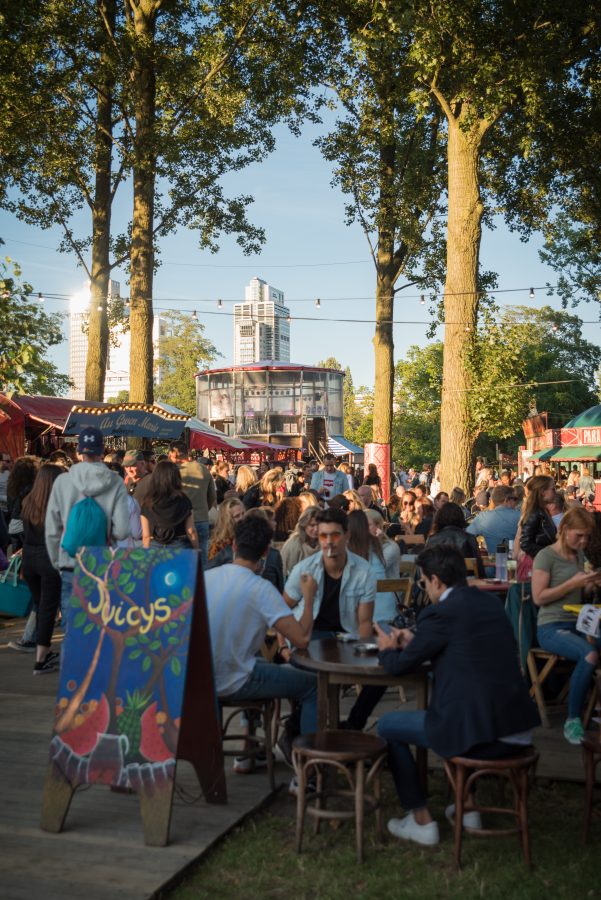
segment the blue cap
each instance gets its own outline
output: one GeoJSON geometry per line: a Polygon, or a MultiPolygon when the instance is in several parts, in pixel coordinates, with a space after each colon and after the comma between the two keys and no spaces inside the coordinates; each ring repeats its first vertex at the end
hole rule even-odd
{"type": "Polygon", "coordinates": [[[104,442],[102,432],[96,427],[91,426],[83,429],[80,433],[78,443],[78,451],[80,454],[101,455],[103,451],[104,442]]]}

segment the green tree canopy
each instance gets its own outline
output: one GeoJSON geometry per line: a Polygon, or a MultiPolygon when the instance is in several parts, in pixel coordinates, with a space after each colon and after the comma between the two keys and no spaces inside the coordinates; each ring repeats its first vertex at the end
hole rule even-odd
{"type": "Polygon", "coordinates": [[[196,375],[199,369],[213,362],[220,354],[215,347],[204,335],[204,326],[196,320],[184,313],[174,311],[163,314],[168,323],[168,336],[161,339],[160,350],[156,363],[156,367],[160,376],[160,381],[155,390],[157,399],[178,407],[192,416],[196,414],[196,375]]]}
{"type": "Polygon", "coordinates": [[[68,377],[60,373],[55,365],[46,358],[47,348],[60,344],[63,340],[60,314],[47,314],[38,300],[31,299],[31,286],[20,282],[20,269],[8,257],[0,265],[0,390],[9,394],[14,392],[51,395],[64,393],[70,385],[68,377]],[[9,269],[12,263],[12,275],[9,269]]]}
{"type": "MultiPolygon", "coordinates": [[[[474,342],[471,360],[473,383],[468,399],[471,417],[478,435],[499,443],[502,449],[513,453],[524,440],[520,425],[527,414],[530,401],[534,400],[539,411],[548,411],[551,425],[559,426],[575,415],[598,402],[596,380],[601,358],[601,349],[584,338],[579,317],[545,307],[537,311],[526,307],[513,307],[503,311],[498,322],[483,323],[474,342]]],[[[396,367],[394,452],[407,466],[437,459],[440,451],[440,426],[443,356],[442,341],[423,346],[410,346],[406,359],[399,361],[396,367]]]]}

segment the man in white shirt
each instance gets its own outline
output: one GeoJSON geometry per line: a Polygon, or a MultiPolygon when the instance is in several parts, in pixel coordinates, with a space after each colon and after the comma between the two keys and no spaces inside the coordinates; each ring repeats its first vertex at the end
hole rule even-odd
{"type": "Polygon", "coordinates": [[[317,681],[314,675],[291,666],[269,663],[258,656],[268,628],[275,628],[297,648],[308,646],[313,626],[313,605],[318,584],[308,573],[302,580],[303,612],[298,621],[276,588],[259,576],[272,538],[272,527],[267,521],[255,517],[241,520],[236,526],[233,546],[234,562],[204,572],[217,696],[231,700],[287,698],[301,702],[301,733],[311,733],[317,730],[317,681]]]}

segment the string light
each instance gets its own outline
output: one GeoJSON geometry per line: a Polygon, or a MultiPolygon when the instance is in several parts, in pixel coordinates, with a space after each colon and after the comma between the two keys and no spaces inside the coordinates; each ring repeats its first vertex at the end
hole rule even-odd
{"type": "Polygon", "coordinates": [[[317,298],[315,301],[315,307],[317,308],[321,308],[321,302],[320,298],[317,298]]]}
{"type": "Polygon", "coordinates": [[[195,309],[192,313],[191,317],[193,320],[197,320],[198,316],[197,317],[197,313],[195,309]]]}
{"type": "Polygon", "coordinates": [[[425,298],[424,294],[421,294],[420,297],[420,304],[423,305],[425,304],[425,298]]]}
{"type": "Polygon", "coordinates": [[[217,306],[219,309],[223,308],[223,302],[221,298],[220,297],[217,301],[217,306]]]}
{"type": "Polygon", "coordinates": [[[533,287],[530,287],[529,292],[529,299],[535,299],[535,291],[533,287]]]}
{"type": "Polygon", "coordinates": [[[43,296],[42,292],[38,292],[38,300],[41,304],[42,303],[45,301],[45,297],[43,296]]]}

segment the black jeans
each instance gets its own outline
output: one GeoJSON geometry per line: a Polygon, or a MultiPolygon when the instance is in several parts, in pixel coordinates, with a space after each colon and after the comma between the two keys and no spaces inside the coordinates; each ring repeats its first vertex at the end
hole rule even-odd
{"type": "Polygon", "coordinates": [[[31,592],[33,605],[37,614],[36,637],[36,644],[46,647],[50,646],[57,612],[60,605],[61,589],[61,578],[59,572],[52,566],[45,547],[41,545],[29,545],[25,544],[23,550],[23,574],[31,592]]]}

